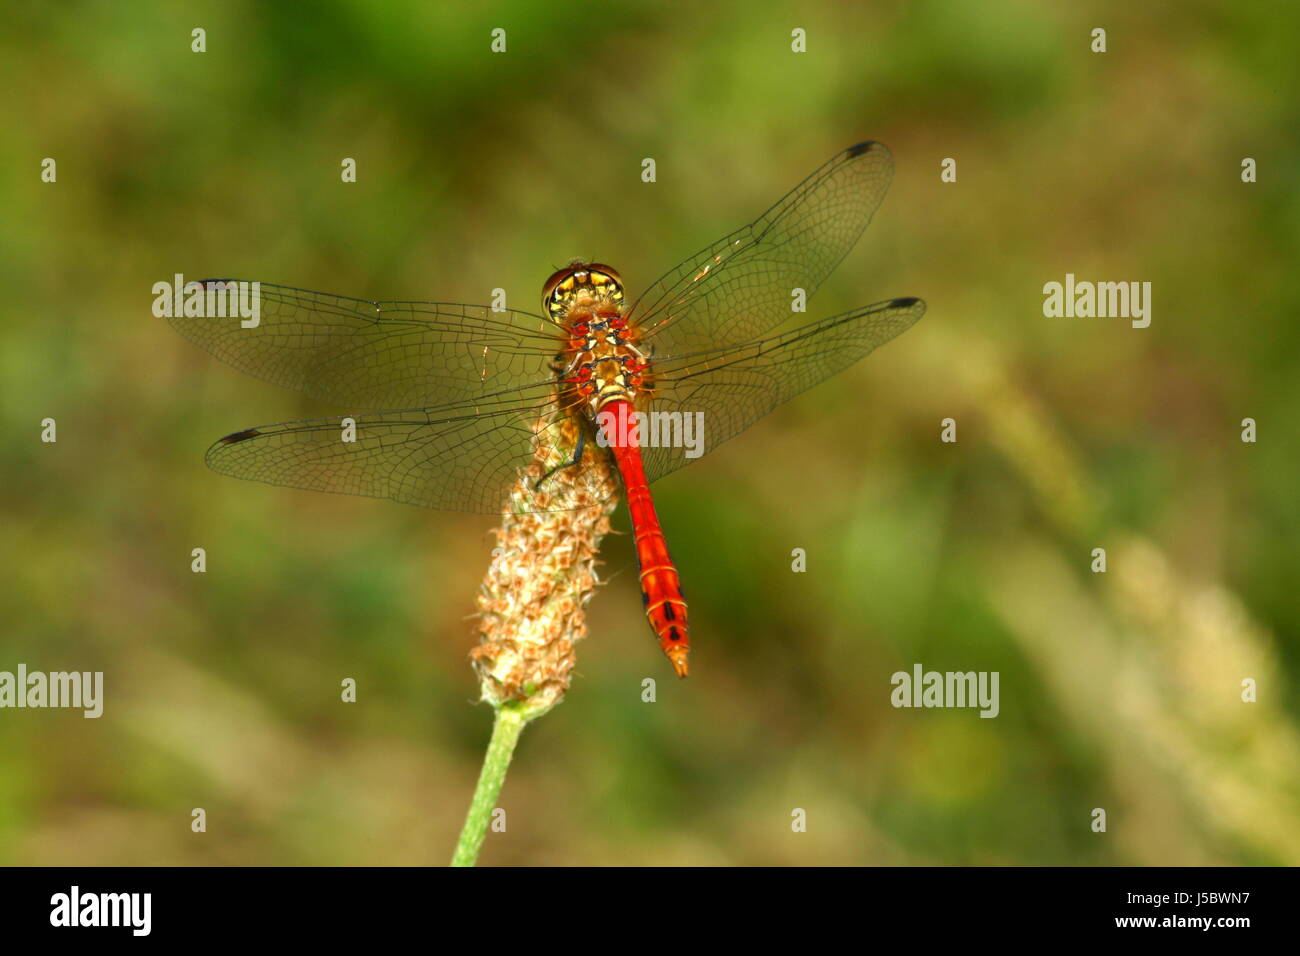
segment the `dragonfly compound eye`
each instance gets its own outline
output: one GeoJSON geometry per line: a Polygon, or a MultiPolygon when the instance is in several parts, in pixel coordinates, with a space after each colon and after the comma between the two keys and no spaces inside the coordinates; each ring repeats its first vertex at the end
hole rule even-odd
{"type": "Polygon", "coordinates": [[[558,321],[565,315],[582,299],[604,301],[620,306],[624,297],[621,278],[617,272],[608,266],[575,262],[552,274],[543,285],[542,300],[543,307],[549,317],[558,321]]]}

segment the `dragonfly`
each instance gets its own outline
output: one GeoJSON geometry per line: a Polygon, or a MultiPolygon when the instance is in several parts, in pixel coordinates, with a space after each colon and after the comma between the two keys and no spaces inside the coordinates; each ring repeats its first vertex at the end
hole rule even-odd
{"type": "Polygon", "coordinates": [[[896,298],[802,324],[802,308],[863,234],[893,179],[893,156],[880,142],[862,142],[839,152],[753,221],[687,257],[629,302],[620,273],[604,264],[574,260],[544,282],[540,312],[442,302],[366,300],[246,280],[216,279],[198,281],[198,291],[250,287],[259,304],[256,323],[234,317],[176,314],[169,319],[182,335],[242,372],[352,410],[353,434],[343,441],[337,416],[247,428],[219,439],[206,451],[206,463],[220,474],[282,486],[380,498],[442,510],[501,514],[507,493],[546,443],[562,433],[573,464],[599,454],[617,470],[633,526],[645,615],[676,675],[687,676],[690,645],[686,602],[649,485],[728,440],[789,399],[854,363],[918,322],[926,307],[917,297],[896,298]],[[640,428],[617,424],[653,420],[701,424],[696,443],[647,441],[640,428]]]}

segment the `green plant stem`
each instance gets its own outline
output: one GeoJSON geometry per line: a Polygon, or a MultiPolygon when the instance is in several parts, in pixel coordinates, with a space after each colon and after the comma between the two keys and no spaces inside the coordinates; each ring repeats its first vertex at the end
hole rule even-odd
{"type": "Polygon", "coordinates": [[[466,818],[465,823],[451,861],[451,866],[474,866],[483,843],[516,745],[528,718],[520,706],[507,704],[496,710],[492,732],[476,788],[466,818]]]}

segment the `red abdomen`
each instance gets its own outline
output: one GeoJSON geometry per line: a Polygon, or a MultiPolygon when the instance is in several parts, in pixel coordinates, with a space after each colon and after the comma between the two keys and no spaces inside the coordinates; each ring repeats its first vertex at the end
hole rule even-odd
{"type": "MultiPolygon", "coordinates": [[[[679,575],[671,558],[652,499],[639,448],[635,443],[622,443],[616,433],[612,436],[611,447],[624,482],[629,511],[631,515],[640,570],[640,580],[647,617],[664,653],[669,659],[679,677],[688,676],[689,639],[687,624],[687,606],[680,586],[679,575]]],[[[634,410],[627,401],[615,400],[603,408],[623,420],[630,420],[634,410]]]]}

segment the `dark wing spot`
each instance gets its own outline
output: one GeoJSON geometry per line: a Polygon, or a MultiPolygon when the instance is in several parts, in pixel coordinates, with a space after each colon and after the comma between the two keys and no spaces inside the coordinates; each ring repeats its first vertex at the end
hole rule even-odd
{"type": "Polygon", "coordinates": [[[225,444],[232,444],[240,442],[256,437],[261,434],[257,429],[248,429],[243,431],[237,432],[226,436],[220,439],[220,443],[225,444]]]}
{"type": "Polygon", "coordinates": [[[920,300],[914,297],[902,297],[892,300],[891,306],[899,308],[909,308],[916,305],[920,300]]]}
{"type": "Polygon", "coordinates": [[[874,141],[865,141],[849,147],[846,151],[851,158],[863,154],[879,144],[874,141]]]}

